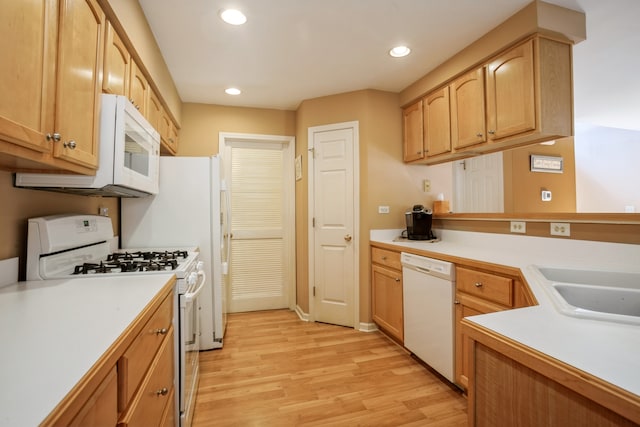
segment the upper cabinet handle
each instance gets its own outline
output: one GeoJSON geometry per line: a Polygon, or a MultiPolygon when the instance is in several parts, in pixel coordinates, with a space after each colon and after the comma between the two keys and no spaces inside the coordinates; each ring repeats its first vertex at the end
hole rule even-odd
{"type": "Polygon", "coordinates": [[[55,133],[51,134],[49,132],[46,136],[47,141],[51,141],[52,140],[57,142],[61,140],[61,136],[59,133],[55,133]]]}

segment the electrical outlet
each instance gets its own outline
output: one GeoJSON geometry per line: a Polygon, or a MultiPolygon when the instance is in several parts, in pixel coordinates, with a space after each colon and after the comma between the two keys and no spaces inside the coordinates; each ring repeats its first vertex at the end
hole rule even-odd
{"type": "Polygon", "coordinates": [[[390,210],[389,206],[378,206],[378,213],[381,214],[387,214],[391,211],[390,210]]]}
{"type": "Polygon", "coordinates": [[[560,236],[569,237],[570,235],[570,223],[550,223],[550,234],[556,236],[560,236]]]}
{"type": "Polygon", "coordinates": [[[424,181],[423,179],[423,191],[426,192],[430,192],[431,190],[431,185],[430,180],[425,179],[424,181]]]}
{"type": "Polygon", "coordinates": [[[511,221],[510,224],[510,231],[513,233],[522,233],[522,234],[526,233],[526,222],[522,221],[511,221]]]}

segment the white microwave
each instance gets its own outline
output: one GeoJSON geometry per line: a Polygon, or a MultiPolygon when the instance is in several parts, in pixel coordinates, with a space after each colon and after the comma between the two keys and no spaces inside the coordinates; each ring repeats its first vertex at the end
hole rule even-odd
{"type": "Polygon", "coordinates": [[[26,187],[80,194],[122,197],[142,197],[152,194],[157,194],[159,189],[159,173],[160,135],[125,96],[103,94],[101,100],[100,136],[99,145],[99,165],[95,176],[63,174],[48,174],[16,173],[15,187],[26,187]]]}

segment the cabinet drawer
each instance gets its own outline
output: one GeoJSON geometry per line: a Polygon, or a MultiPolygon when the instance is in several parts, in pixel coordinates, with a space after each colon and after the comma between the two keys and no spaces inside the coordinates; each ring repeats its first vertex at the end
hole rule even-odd
{"type": "Polygon", "coordinates": [[[397,270],[401,270],[401,257],[399,252],[392,251],[373,247],[372,250],[372,262],[379,264],[384,265],[397,270]]]}
{"type": "Polygon", "coordinates": [[[172,330],[173,306],[173,294],[170,294],[163,302],[152,317],[145,325],[143,329],[118,362],[118,369],[119,381],[121,385],[119,399],[119,410],[122,411],[126,408],[131,398],[137,389],[140,382],[148,370],[151,363],[159,348],[163,341],[172,330]]]}
{"type": "Polygon", "coordinates": [[[509,307],[513,306],[513,279],[473,270],[457,267],[456,270],[456,286],[459,291],[483,298],[509,307]]]}
{"type": "Polygon", "coordinates": [[[153,361],[151,368],[134,397],[129,408],[122,418],[118,425],[119,427],[140,426],[159,426],[166,407],[173,402],[173,374],[174,348],[173,331],[172,329],[163,343],[157,356],[153,361]]]}

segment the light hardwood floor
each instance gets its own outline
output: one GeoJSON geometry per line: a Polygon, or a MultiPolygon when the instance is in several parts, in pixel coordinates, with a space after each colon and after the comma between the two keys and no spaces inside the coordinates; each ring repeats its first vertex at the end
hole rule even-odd
{"type": "Polygon", "coordinates": [[[294,312],[286,310],[230,314],[223,349],[199,353],[201,374],[193,423],[194,427],[209,426],[466,426],[466,399],[415,360],[403,349],[378,332],[365,333],[338,326],[300,321],[294,312]]]}

